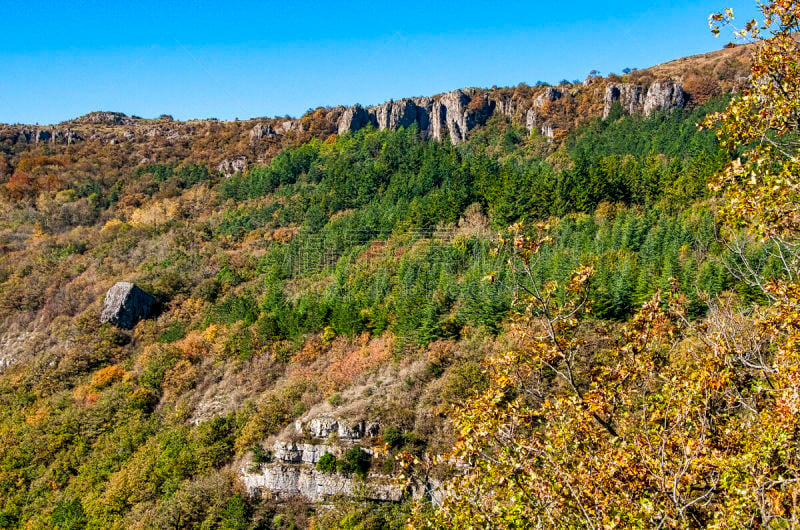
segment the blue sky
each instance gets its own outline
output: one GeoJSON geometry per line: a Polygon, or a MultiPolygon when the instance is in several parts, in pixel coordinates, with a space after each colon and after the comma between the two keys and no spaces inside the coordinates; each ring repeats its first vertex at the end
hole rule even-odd
{"type": "Polygon", "coordinates": [[[374,1],[327,3],[296,2],[114,1],[31,2],[0,0],[0,123],[55,123],[96,110],[113,110],[150,118],[166,112],[178,119],[217,117],[223,119],[302,114],[306,109],[322,105],[379,103],[387,99],[432,94],[466,86],[503,86],[566,79],[584,79],[592,68],[605,74],[629,67],[645,67],[679,57],[718,49],[728,41],[728,34],[716,39],[708,32],[707,15],[729,5],[740,19],[754,14],[755,2],[743,0],[622,2],[431,2],[413,0],[400,3],[374,1]]]}

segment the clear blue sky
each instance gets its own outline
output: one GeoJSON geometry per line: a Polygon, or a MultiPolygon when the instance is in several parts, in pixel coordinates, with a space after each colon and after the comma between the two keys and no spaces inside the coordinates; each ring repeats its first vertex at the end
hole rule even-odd
{"type": "Polygon", "coordinates": [[[0,123],[55,123],[96,110],[113,110],[150,118],[166,112],[178,119],[215,117],[225,119],[298,114],[320,105],[379,103],[387,99],[432,94],[466,86],[503,86],[564,79],[584,79],[592,68],[605,74],[629,67],[645,67],[679,57],[718,49],[727,42],[729,34],[714,40],[707,28],[707,15],[728,5],[741,17],[754,14],[755,2],[742,0],[621,2],[559,1],[539,2],[411,1],[391,3],[377,1],[325,3],[281,1],[239,2],[137,1],[117,2],[0,0],[0,123]]]}

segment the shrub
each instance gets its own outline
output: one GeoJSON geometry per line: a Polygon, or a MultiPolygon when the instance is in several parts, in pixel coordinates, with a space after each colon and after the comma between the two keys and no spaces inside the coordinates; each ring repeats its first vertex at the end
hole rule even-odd
{"type": "Polygon", "coordinates": [[[174,342],[183,338],[186,336],[186,332],[181,322],[176,321],[171,323],[167,329],[158,337],[158,342],[167,343],[174,342]]]}
{"type": "Polygon", "coordinates": [[[91,384],[95,389],[99,389],[105,387],[122,378],[125,376],[126,372],[123,368],[117,365],[113,365],[101,369],[94,373],[92,377],[91,384]]]}
{"type": "Polygon", "coordinates": [[[339,473],[346,474],[353,473],[364,479],[370,467],[371,459],[370,455],[360,447],[355,446],[350,448],[340,460],[336,461],[336,469],[339,473]]]}
{"type": "Polygon", "coordinates": [[[268,463],[272,461],[272,453],[269,451],[264,449],[260,443],[255,443],[252,448],[253,456],[253,463],[259,464],[268,463]]]}
{"type": "Polygon", "coordinates": [[[402,429],[397,427],[387,427],[383,434],[383,439],[390,447],[395,448],[400,448],[405,444],[406,440],[406,436],[402,429]]]}
{"type": "Polygon", "coordinates": [[[337,468],[337,460],[335,456],[329,452],[325,452],[319,459],[317,463],[316,469],[321,472],[326,473],[334,473],[337,468]]]}

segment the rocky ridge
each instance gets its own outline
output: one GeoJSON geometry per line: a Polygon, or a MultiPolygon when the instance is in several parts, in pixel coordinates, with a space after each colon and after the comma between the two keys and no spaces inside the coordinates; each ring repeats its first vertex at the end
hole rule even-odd
{"type": "MultiPolygon", "coordinates": [[[[334,134],[352,133],[369,126],[382,130],[396,130],[402,127],[416,126],[423,137],[458,144],[466,140],[475,129],[484,125],[496,116],[503,117],[556,144],[562,142],[570,131],[589,119],[608,116],[618,102],[624,113],[648,115],[657,111],[696,105],[715,95],[736,90],[747,71],[748,47],[738,47],[686,58],[629,73],[622,77],[611,74],[606,78],[591,76],[583,82],[563,82],[555,86],[542,84],[490,89],[472,88],[459,89],[433,96],[405,98],[371,106],[355,105],[317,108],[298,118],[260,118],[222,122],[217,119],[176,121],[167,116],[154,119],[145,119],[116,112],[95,112],[52,126],[0,125],[0,146],[9,154],[23,146],[53,146],[57,152],[75,146],[88,152],[118,145],[135,146],[131,153],[141,165],[158,158],[157,149],[178,147],[199,152],[196,161],[216,169],[225,176],[245,171],[253,164],[266,162],[282,149],[316,138],[324,140],[334,134]]],[[[15,158],[9,155],[5,171],[0,160],[0,177],[13,173],[15,158]]]]}

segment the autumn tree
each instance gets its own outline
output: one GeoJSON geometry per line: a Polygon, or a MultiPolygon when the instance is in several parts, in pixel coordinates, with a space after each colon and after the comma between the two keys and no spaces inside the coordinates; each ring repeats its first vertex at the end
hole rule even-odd
{"type": "MultiPolygon", "coordinates": [[[[721,143],[736,157],[710,185],[724,197],[721,213],[724,241],[736,256],[730,272],[764,294],[758,306],[731,294],[706,299],[710,312],[701,322],[688,318],[687,299],[674,281],[650,300],[620,330],[600,329],[588,333],[580,319],[589,309],[585,292],[592,279],[591,268],[580,268],[567,285],[541,284],[530,271],[548,243],[546,234],[527,235],[512,227],[512,270],[521,270],[526,281],[520,285],[512,331],[513,348],[486,360],[489,387],[458,408],[452,418],[458,441],[450,454],[437,461],[455,474],[417,508],[414,526],[464,528],[751,527],[790,528],[798,525],[800,485],[800,284],[798,262],[800,251],[798,120],[800,113],[800,56],[796,34],[800,17],[800,2],[775,0],[761,5],[763,21],[748,21],[738,34],[756,40],[749,88],[731,102],[726,110],[709,118],[704,126],[715,127],[721,143]],[[753,261],[754,249],[767,259],[753,261]]],[[[429,475],[432,460],[406,456],[406,466],[413,472],[415,465],[429,475]]],[[[711,16],[712,31],[732,22],[731,10],[711,16]]]]}

